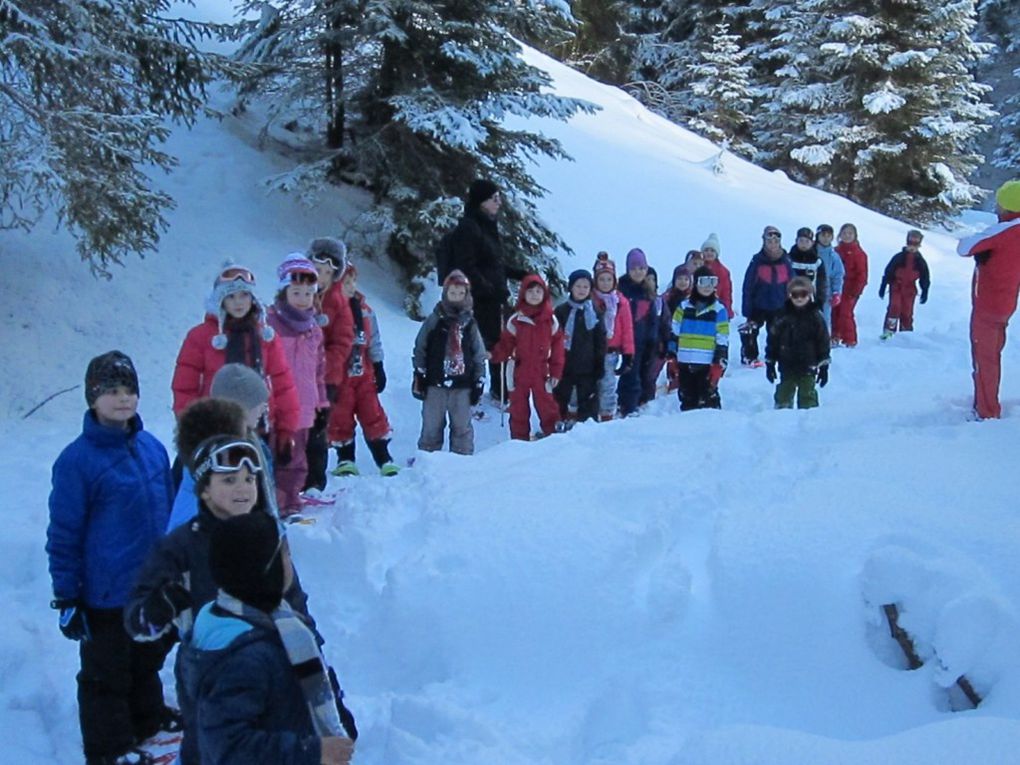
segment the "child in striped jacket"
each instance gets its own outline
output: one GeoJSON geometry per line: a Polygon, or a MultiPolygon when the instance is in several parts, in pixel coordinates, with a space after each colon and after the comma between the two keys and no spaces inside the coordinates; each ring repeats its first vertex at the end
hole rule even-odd
{"type": "Polygon", "coordinates": [[[716,294],[718,279],[707,266],[702,266],[694,272],[694,288],[689,298],[680,303],[673,314],[672,335],[669,351],[677,359],[679,374],[678,394],[682,411],[704,408],[721,408],[721,402],[718,391],[718,385],[728,363],[729,315],[716,294]]]}

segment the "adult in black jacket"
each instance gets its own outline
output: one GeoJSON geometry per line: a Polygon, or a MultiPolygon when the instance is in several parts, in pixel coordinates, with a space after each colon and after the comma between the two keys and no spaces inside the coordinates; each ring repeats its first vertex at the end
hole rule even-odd
{"type": "MultiPolygon", "coordinates": [[[[502,203],[500,189],[490,180],[480,179],[471,184],[465,206],[465,212],[451,236],[448,261],[438,277],[441,284],[449,272],[459,268],[471,283],[475,317],[487,351],[498,342],[502,330],[503,310],[510,295],[506,282],[507,278],[522,279],[527,271],[507,265],[496,219],[502,203]]],[[[498,400],[501,396],[502,390],[499,365],[490,363],[490,394],[498,400]]]]}
{"type": "Polygon", "coordinates": [[[599,406],[597,394],[598,382],[604,371],[607,342],[603,318],[604,308],[591,301],[592,275],[584,269],[571,272],[568,281],[568,299],[555,308],[554,314],[565,335],[565,363],[563,375],[553,392],[559,406],[563,420],[575,419],[581,421],[596,418],[599,406]],[[571,412],[571,399],[576,408],[571,412]]]}

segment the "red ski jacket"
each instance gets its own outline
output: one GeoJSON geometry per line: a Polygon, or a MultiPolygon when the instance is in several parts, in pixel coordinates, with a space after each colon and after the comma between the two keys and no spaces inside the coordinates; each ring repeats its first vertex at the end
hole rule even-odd
{"type": "Polygon", "coordinates": [[[863,292],[868,280],[868,264],[867,255],[858,242],[840,242],[835,248],[843,263],[845,271],[843,294],[844,298],[859,298],[863,292]]]}
{"type": "Polygon", "coordinates": [[[562,379],[565,358],[563,333],[554,315],[551,300],[544,281],[538,275],[530,274],[523,279],[520,286],[517,308],[505,324],[499,341],[492,351],[492,362],[499,363],[510,360],[515,361],[513,380],[524,385],[537,385],[549,378],[562,379]],[[524,300],[525,291],[537,283],[545,289],[545,298],[540,306],[534,307],[527,305],[524,300]]]}
{"type": "Polygon", "coordinates": [[[962,256],[975,258],[976,265],[972,282],[972,299],[974,312],[1005,322],[1015,312],[1020,290],[1020,212],[1002,213],[998,222],[980,233],[961,239],[956,252],[962,256]]]}

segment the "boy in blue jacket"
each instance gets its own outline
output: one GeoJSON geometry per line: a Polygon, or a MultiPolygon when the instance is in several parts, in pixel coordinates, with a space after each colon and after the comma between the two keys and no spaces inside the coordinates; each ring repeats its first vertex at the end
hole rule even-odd
{"type": "Polygon", "coordinates": [[[85,414],[82,434],[64,449],[53,466],[46,548],[60,628],[65,637],[80,642],[81,670],[77,676],[80,725],[87,765],[129,765],[152,761],[150,756],[134,747],[160,730],[178,729],[179,718],[165,706],[159,673],[170,644],[162,640],[144,644],[133,642],[123,626],[122,611],[136,574],[166,527],[174,492],[167,452],[157,439],[145,431],[137,411],[139,392],[137,373],[129,357],[115,350],[92,359],[85,375],[85,396],[90,410],[85,414]]]}

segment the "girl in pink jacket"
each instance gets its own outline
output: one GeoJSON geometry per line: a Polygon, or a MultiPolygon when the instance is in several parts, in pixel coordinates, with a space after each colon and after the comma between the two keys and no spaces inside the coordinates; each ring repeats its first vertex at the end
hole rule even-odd
{"type": "Polygon", "coordinates": [[[632,364],[635,351],[633,324],[629,300],[617,289],[616,266],[606,252],[599,252],[594,267],[595,287],[592,299],[604,307],[604,319],[607,338],[604,373],[598,384],[599,410],[599,421],[613,420],[617,410],[617,377],[627,372],[632,364]]]}

